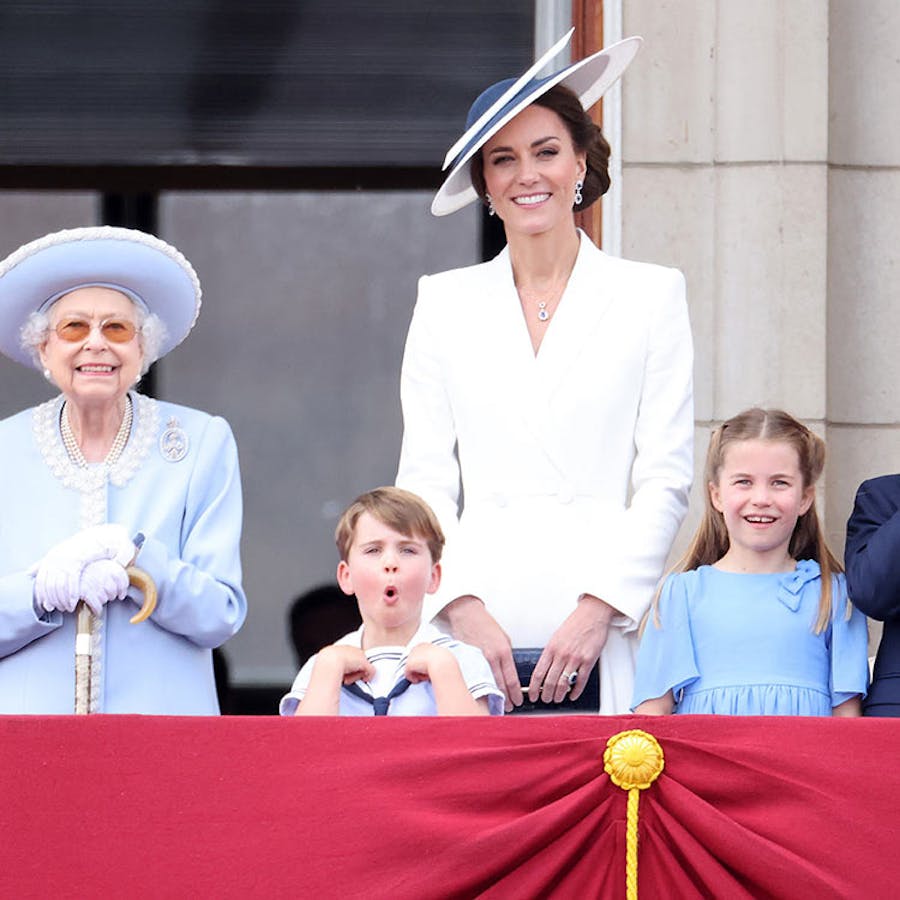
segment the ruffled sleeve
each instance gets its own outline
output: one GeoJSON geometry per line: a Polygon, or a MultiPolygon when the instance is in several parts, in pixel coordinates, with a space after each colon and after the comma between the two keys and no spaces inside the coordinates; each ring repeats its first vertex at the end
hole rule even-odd
{"type": "Polygon", "coordinates": [[[830,687],[833,707],[837,706],[856,695],[865,696],[868,686],[868,640],[866,618],[859,609],[850,605],[851,615],[847,619],[848,601],[846,578],[841,573],[833,578],[832,605],[832,621],[829,645],[831,664],[831,682],[830,687]]]}
{"type": "Polygon", "coordinates": [[[682,573],[668,577],[663,586],[659,603],[659,615],[660,625],[656,625],[651,614],[646,624],[637,659],[632,710],[643,701],[662,697],[670,690],[676,693],[689,684],[700,677],[696,661],[690,624],[688,588],[691,573],[682,573]]]}

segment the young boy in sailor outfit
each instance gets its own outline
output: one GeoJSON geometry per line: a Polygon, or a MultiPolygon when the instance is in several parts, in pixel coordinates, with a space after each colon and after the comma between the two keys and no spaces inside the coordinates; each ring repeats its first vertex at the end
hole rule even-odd
{"type": "Polygon", "coordinates": [[[345,511],[334,533],[340,556],[337,572],[338,584],[346,595],[356,595],[363,624],[360,629],[324,648],[304,664],[280,705],[280,715],[502,715],[504,699],[480,650],[449,637],[421,619],[425,595],[438,589],[441,574],[440,559],[445,538],[432,511],[416,494],[393,487],[381,487],[360,496],[345,511]]]}

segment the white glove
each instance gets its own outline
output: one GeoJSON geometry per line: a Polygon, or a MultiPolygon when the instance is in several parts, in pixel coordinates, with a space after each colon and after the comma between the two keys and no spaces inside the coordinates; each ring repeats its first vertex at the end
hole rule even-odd
{"type": "Polygon", "coordinates": [[[135,547],[124,526],[116,524],[104,524],[85,529],[73,535],[54,546],[34,568],[36,574],[34,592],[37,603],[46,611],[57,610],[71,613],[80,598],[80,586],[82,570],[91,562],[102,559],[112,559],[122,566],[130,564],[135,554],[135,547]]]}
{"type": "Polygon", "coordinates": [[[99,615],[103,606],[110,601],[124,599],[127,593],[129,585],[129,577],[124,567],[114,559],[100,559],[87,564],[81,575],[80,586],[80,596],[95,615],[99,615]]]}

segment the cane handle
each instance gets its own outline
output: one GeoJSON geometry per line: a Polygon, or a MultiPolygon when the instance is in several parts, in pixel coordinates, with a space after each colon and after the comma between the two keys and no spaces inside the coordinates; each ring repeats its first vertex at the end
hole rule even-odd
{"type": "Polygon", "coordinates": [[[156,607],[157,599],[157,588],[151,576],[145,571],[135,566],[129,566],[125,569],[129,577],[129,583],[143,591],[144,597],[144,603],[140,610],[130,620],[130,624],[136,624],[148,619],[156,607]]]}

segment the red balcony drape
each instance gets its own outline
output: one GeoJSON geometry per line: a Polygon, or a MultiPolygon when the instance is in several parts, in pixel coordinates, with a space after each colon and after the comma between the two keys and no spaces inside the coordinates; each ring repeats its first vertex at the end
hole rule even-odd
{"type": "Polygon", "coordinates": [[[609,736],[639,727],[657,737],[665,755],[665,770],[640,799],[639,891],[640,897],[884,898],[897,896],[900,820],[900,723],[890,720],[680,717],[650,718],[549,717],[494,719],[368,719],[96,717],[0,717],[0,897],[49,896],[439,898],[625,897],[625,794],[603,771],[603,753],[609,736]]]}

